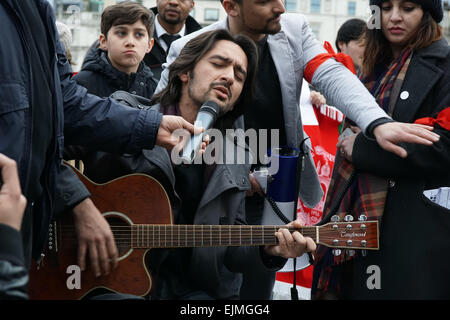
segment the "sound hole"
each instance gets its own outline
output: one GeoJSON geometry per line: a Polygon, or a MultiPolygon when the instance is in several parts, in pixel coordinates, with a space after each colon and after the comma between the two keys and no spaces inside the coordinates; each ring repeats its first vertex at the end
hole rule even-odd
{"type": "Polygon", "coordinates": [[[109,224],[113,233],[114,237],[119,253],[119,259],[126,255],[130,251],[131,247],[131,227],[128,222],[117,216],[109,216],[105,217],[109,224]]]}

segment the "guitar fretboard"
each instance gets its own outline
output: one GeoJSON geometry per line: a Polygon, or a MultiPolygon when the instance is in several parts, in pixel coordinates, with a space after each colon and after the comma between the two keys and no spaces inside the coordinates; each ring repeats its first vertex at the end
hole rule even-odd
{"type": "Polygon", "coordinates": [[[296,230],[300,232],[305,236],[316,238],[316,227],[304,227],[299,229],[287,228],[284,226],[253,226],[221,225],[132,225],[129,235],[132,248],[156,248],[199,247],[222,246],[248,246],[271,245],[276,245],[278,241],[275,234],[280,228],[284,228],[292,232],[296,230]]]}

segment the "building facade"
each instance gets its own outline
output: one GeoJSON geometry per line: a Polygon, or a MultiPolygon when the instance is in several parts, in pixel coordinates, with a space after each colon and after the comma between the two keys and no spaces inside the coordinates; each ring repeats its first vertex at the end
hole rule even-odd
{"type": "MultiPolygon", "coordinates": [[[[371,14],[369,7],[369,0],[284,0],[287,12],[300,12],[306,16],[313,32],[321,42],[328,41],[334,46],[335,37],[338,29],[345,21],[351,18],[358,18],[368,21],[371,14]]],[[[100,33],[100,19],[103,8],[121,0],[49,0],[54,6],[58,20],[69,25],[72,30],[73,40],[71,48],[73,59],[76,63],[73,67],[74,71],[78,71],[81,66],[85,54],[90,45],[97,39],[100,33]]],[[[219,0],[195,0],[195,7],[191,14],[201,25],[206,26],[227,16],[219,0]]],[[[441,23],[445,30],[446,36],[450,43],[450,23],[449,18],[450,0],[443,0],[444,8],[444,21],[441,23]]],[[[147,7],[152,7],[156,5],[156,0],[135,0],[147,7]]]]}

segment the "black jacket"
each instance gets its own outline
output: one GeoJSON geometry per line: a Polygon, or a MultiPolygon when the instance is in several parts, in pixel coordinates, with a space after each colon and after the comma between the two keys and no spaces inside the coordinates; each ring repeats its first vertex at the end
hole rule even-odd
{"type": "MultiPolygon", "coordinates": [[[[158,82],[161,75],[162,69],[162,65],[166,60],[167,54],[159,42],[158,37],[155,30],[154,39],[154,45],[151,51],[144,56],[144,61],[146,65],[150,67],[154,77],[158,82]]],[[[96,50],[99,46],[99,42],[100,41],[96,40],[87,51],[85,58],[82,65],[82,69],[84,69],[85,65],[96,59],[96,50]]],[[[189,15],[186,20],[186,34],[192,33],[202,28],[200,24],[196,20],[189,15]]],[[[155,16],[158,12],[156,6],[150,9],[154,12],[155,16]]]]}
{"type": "MultiPolygon", "coordinates": [[[[158,36],[155,30],[154,41],[154,45],[151,51],[144,57],[144,61],[151,69],[154,74],[154,77],[159,80],[162,70],[162,64],[165,63],[167,54],[165,50],[162,47],[158,39],[158,36]]],[[[192,17],[189,15],[186,20],[186,34],[192,33],[202,28],[200,24],[192,17]]],[[[152,10],[156,16],[158,12],[157,7],[153,7],[152,10]]]]}
{"type": "Polygon", "coordinates": [[[52,105],[34,105],[30,99],[30,91],[33,84],[30,66],[39,58],[30,55],[29,49],[35,40],[26,31],[29,22],[23,20],[15,8],[22,2],[10,0],[0,1],[0,26],[3,36],[0,46],[0,122],[0,152],[17,161],[22,191],[29,201],[22,225],[26,265],[29,261],[31,240],[33,236],[34,257],[39,257],[47,238],[49,224],[54,215],[70,209],[90,194],[72,171],[62,164],[64,141],[73,144],[90,146],[117,153],[135,152],[143,148],[153,148],[162,114],[149,110],[137,110],[125,107],[109,99],[103,100],[87,93],[86,89],[78,85],[71,79],[72,71],[65,55],[65,51],[59,40],[53,10],[46,0],[33,1],[39,10],[40,19],[49,33],[48,43],[38,44],[49,48],[51,57],[50,68],[53,85],[51,89],[52,105]],[[42,113],[48,113],[52,122],[33,126],[34,120],[42,113]],[[47,143],[51,146],[48,151],[36,154],[30,150],[39,143],[47,143]],[[42,193],[34,197],[30,196],[30,189],[36,185],[42,185],[42,193]],[[33,173],[32,164],[41,164],[43,169],[33,173]],[[52,125],[52,130],[43,130],[47,125],[52,125]],[[40,132],[49,132],[44,137],[40,132]]]}
{"type": "Polygon", "coordinates": [[[28,281],[28,272],[24,265],[24,257],[20,233],[16,230],[4,224],[0,224],[0,300],[11,299],[24,299],[28,298],[26,290],[26,286],[28,281]]]}
{"type": "MultiPolygon", "coordinates": [[[[133,94],[150,99],[152,96],[157,84],[149,67],[142,61],[137,72],[130,75],[123,73],[112,66],[107,57],[107,53],[100,49],[96,49],[95,52],[83,66],[81,71],[73,77],[76,82],[86,88],[88,92],[103,97],[107,97],[118,90],[127,91],[133,94]]],[[[127,171],[127,157],[133,155],[124,155],[121,157],[113,153],[101,151],[97,148],[70,145],[65,147],[64,152],[64,159],[69,160],[82,160],[84,167],[84,174],[93,181],[99,183],[104,183],[109,181],[118,176],[125,175],[127,171]]]]}
{"type": "MultiPolygon", "coordinates": [[[[440,135],[440,140],[431,146],[416,144],[403,144],[409,155],[404,159],[380,148],[375,141],[361,134],[356,137],[352,159],[356,169],[387,178],[389,187],[383,216],[380,228],[380,251],[369,252],[368,257],[355,259],[349,266],[342,282],[343,297],[353,299],[450,299],[450,293],[450,210],[434,203],[423,194],[424,190],[436,189],[440,187],[450,187],[450,132],[436,124],[434,131],[440,135]],[[381,281],[381,289],[369,289],[368,284],[373,271],[368,271],[370,266],[379,266],[381,281]]],[[[414,52],[400,92],[404,93],[402,98],[398,98],[393,114],[394,121],[411,122],[424,117],[436,117],[439,112],[450,105],[450,48],[446,40],[442,39],[428,47],[414,52]]]]}
{"type": "Polygon", "coordinates": [[[76,82],[86,88],[90,94],[94,94],[100,97],[108,97],[114,92],[120,90],[127,91],[133,94],[145,97],[150,99],[152,96],[157,84],[150,69],[142,61],[139,66],[137,72],[129,75],[116,69],[110,62],[105,51],[97,48],[93,53],[92,57],[84,64],[81,71],[73,77],[76,82]]]}

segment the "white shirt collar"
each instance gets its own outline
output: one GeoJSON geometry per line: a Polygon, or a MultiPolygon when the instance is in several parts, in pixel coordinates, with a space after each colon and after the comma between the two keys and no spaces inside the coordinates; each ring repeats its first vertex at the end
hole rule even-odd
{"type": "MultiPolygon", "coordinates": [[[[167,33],[168,33],[164,28],[159,22],[158,19],[158,15],[156,15],[155,20],[155,29],[157,36],[158,34],[158,39],[160,43],[164,50],[167,50],[167,45],[161,37],[163,35],[167,33]]],[[[181,37],[185,36],[186,30],[186,25],[184,24],[181,30],[177,34],[181,36],[181,37]]]]}

